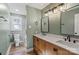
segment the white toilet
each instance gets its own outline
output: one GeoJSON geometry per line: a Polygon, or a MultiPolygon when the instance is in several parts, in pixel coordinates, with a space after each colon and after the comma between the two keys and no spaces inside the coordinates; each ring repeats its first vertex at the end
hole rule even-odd
{"type": "Polygon", "coordinates": [[[18,47],[20,43],[20,34],[14,34],[14,42],[16,47],[18,47]]]}

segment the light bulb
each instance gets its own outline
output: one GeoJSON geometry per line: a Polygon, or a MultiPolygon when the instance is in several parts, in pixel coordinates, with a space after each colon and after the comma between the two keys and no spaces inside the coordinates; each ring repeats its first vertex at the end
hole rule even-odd
{"type": "Polygon", "coordinates": [[[54,9],[53,13],[54,11],[54,13],[58,13],[58,9],[56,9],[58,8],[54,9]]]}
{"type": "Polygon", "coordinates": [[[48,13],[45,13],[45,16],[48,16],[48,13]]]}
{"type": "Polygon", "coordinates": [[[50,15],[54,12],[51,11],[49,11],[48,14],[50,15]]]}

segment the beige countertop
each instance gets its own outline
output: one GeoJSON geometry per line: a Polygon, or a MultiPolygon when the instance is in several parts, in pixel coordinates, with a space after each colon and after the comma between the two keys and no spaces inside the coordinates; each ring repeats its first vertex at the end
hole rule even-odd
{"type": "Polygon", "coordinates": [[[61,47],[73,53],[78,54],[79,54],[79,49],[75,48],[72,48],[68,46],[58,43],[57,41],[62,40],[64,40],[64,36],[52,34],[48,34],[44,35],[40,33],[40,34],[33,35],[35,36],[49,42],[61,47]]]}

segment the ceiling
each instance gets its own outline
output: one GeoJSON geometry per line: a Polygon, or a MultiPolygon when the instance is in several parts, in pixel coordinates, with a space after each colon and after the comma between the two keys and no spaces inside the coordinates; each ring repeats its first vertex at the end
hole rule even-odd
{"type": "Polygon", "coordinates": [[[25,8],[26,4],[22,3],[8,3],[8,6],[10,10],[10,12],[19,14],[26,15],[26,6],[25,8]]]}
{"type": "Polygon", "coordinates": [[[42,9],[46,7],[49,3],[28,3],[25,5],[29,5],[30,6],[38,9],[42,9]]]}
{"type": "Polygon", "coordinates": [[[41,10],[42,9],[48,5],[50,3],[8,3],[8,7],[10,8],[10,12],[19,14],[26,15],[26,5],[36,8],[41,10]]]}

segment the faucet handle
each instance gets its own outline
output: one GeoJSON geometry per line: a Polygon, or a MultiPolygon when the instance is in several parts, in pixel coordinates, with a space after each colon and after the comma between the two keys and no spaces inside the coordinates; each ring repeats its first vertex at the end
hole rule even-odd
{"type": "Polygon", "coordinates": [[[78,40],[73,40],[73,43],[79,42],[78,40]]]}
{"type": "Polygon", "coordinates": [[[70,42],[71,42],[70,38],[69,41],[70,42]]]}
{"type": "Polygon", "coordinates": [[[64,38],[65,41],[67,41],[67,38],[64,38]]]}
{"type": "Polygon", "coordinates": [[[76,40],[73,40],[73,43],[76,43],[76,40]]]}

